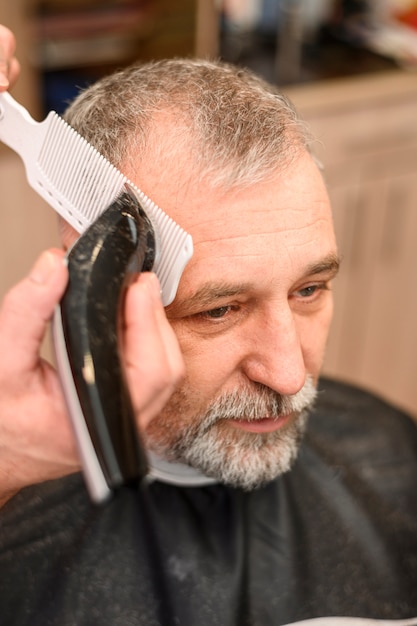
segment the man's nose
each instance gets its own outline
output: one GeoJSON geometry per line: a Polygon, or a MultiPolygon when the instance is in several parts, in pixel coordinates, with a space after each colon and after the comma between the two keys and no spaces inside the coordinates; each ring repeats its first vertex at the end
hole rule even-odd
{"type": "Polygon", "coordinates": [[[279,310],[267,312],[259,316],[257,320],[253,320],[253,326],[247,336],[246,354],[242,361],[242,368],[244,373],[251,381],[260,383],[272,389],[281,394],[292,395],[298,392],[304,385],[306,378],[306,370],[301,341],[297,327],[296,320],[289,306],[285,305],[279,310]]]}

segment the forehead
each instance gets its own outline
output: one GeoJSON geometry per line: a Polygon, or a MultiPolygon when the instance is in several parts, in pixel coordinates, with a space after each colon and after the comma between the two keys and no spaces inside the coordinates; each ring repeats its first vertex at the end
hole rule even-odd
{"type": "Polygon", "coordinates": [[[220,280],[230,283],[251,281],[282,280],[294,281],[304,268],[319,263],[321,259],[336,254],[336,250],[330,206],[322,176],[310,155],[304,153],[288,165],[274,174],[265,181],[246,188],[223,191],[210,186],[210,181],[201,180],[180,164],[164,169],[163,182],[152,166],[141,169],[141,181],[137,181],[140,187],[146,184],[145,192],[174,219],[193,236],[194,255],[184,272],[178,295],[184,295],[199,288],[202,282],[220,280]]]}

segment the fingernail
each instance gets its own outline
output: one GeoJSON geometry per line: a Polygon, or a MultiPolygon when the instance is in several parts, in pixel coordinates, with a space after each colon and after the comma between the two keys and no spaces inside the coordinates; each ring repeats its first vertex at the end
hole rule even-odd
{"type": "Polygon", "coordinates": [[[0,73],[0,87],[3,88],[8,88],[10,83],[6,76],[4,74],[0,73]]]}
{"type": "Polygon", "coordinates": [[[30,280],[38,284],[46,284],[51,276],[54,272],[57,263],[57,259],[54,255],[49,252],[44,252],[37,261],[30,272],[29,276],[30,280]]]}
{"type": "Polygon", "coordinates": [[[148,286],[151,291],[152,296],[158,300],[161,300],[161,290],[159,281],[157,277],[154,273],[150,272],[149,274],[148,281],[148,286]]]}

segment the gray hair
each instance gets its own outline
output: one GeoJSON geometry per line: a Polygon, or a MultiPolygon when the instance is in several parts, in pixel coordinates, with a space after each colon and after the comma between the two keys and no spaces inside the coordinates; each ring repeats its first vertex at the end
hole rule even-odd
{"type": "Polygon", "coordinates": [[[212,183],[228,187],[253,184],[263,179],[279,166],[285,166],[303,150],[310,150],[311,137],[306,126],[300,119],[290,101],[276,89],[249,71],[222,62],[197,59],[170,59],[131,66],[102,79],[81,93],[66,111],[65,119],[119,169],[130,160],[140,162],[141,154],[146,154],[146,149],[152,146],[152,131],[161,113],[171,113],[174,117],[173,132],[176,141],[167,142],[173,151],[184,148],[192,151],[192,162],[201,176],[209,176],[212,183]]]}

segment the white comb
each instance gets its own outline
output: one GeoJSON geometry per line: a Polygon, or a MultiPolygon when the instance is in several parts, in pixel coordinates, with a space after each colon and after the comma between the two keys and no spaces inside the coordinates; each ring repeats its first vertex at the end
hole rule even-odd
{"type": "Polygon", "coordinates": [[[0,140],[20,155],[24,163],[29,184],[42,197],[72,226],[80,233],[84,232],[95,220],[123,191],[126,183],[134,190],[153,226],[156,236],[156,257],[153,269],[157,275],[160,282],[163,302],[166,307],[174,299],[182,273],[193,252],[192,237],[165,213],[81,136],[52,110],[42,122],[36,122],[24,107],[17,103],[9,93],[0,93],[0,140]]]}

